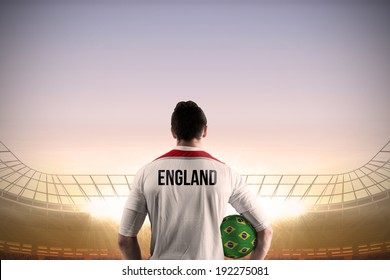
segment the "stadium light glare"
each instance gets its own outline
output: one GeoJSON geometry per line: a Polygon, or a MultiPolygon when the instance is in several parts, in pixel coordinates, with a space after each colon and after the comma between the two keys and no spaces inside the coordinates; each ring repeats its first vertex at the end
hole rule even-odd
{"type": "Polygon", "coordinates": [[[297,202],[292,202],[280,200],[264,199],[265,200],[261,200],[261,204],[271,220],[275,220],[287,218],[292,218],[300,216],[304,214],[305,212],[305,206],[303,203],[297,202]]]}
{"type": "Polygon", "coordinates": [[[99,219],[111,219],[115,221],[119,221],[121,217],[123,209],[123,203],[120,201],[94,201],[85,206],[85,210],[93,217],[99,219]]]}
{"type": "MultiPolygon", "coordinates": [[[[306,206],[301,202],[296,202],[274,199],[261,198],[263,199],[259,199],[259,202],[269,218],[272,221],[283,219],[295,218],[305,214],[306,210],[306,206]]],[[[225,216],[229,215],[240,214],[230,205],[228,205],[227,210],[225,216]]]]}

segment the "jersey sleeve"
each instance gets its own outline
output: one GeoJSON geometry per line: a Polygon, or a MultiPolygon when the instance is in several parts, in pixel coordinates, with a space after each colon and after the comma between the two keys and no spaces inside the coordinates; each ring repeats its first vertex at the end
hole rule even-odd
{"type": "Polygon", "coordinates": [[[145,220],[146,216],[146,214],[137,212],[133,210],[127,209],[129,208],[124,208],[121,221],[119,227],[119,234],[124,235],[122,236],[136,237],[138,234],[145,220]]]}
{"type": "Polygon", "coordinates": [[[264,211],[260,205],[258,205],[255,209],[245,212],[241,213],[251,224],[255,230],[257,232],[261,231],[265,229],[270,226],[270,221],[264,211]]]}
{"type": "Polygon", "coordinates": [[[237,212],[243,215],[249,220],[254,227],[256,231],[260,231],[265,229],[270,225],[270,221],[265,212],[259,203],[256,199],[255,195],[250,191],[247,185],[240,175],[232,171],[232,185],[233,189],[232,194],[228,202],[235,208],[237,212]]]}
{"type": "Polygon", "coordinates": [[[233,171],[232,172],[231,176],[232,186],[232,193],[230,197],[229,202],[236,210],[239,213],[241,213],[249,211],[253,209],[257,206],[256,198],[255,198],[254,194],[251,193],[242,177],[238,174],[233,171]]]}
{"type": "Polygon", "coordinates": [[[144,175],[144,169],[141,169],[136,175],[133,182],[131,186],[131,189],[124,207],[125,208],[144,214],[147,213],[147,209],[146,200],[143,191],[144,179],[143,181],[144,175]]]}

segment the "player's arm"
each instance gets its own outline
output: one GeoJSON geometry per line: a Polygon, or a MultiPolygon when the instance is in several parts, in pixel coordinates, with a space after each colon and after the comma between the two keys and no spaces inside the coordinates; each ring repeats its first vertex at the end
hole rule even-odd
{"type": "Polygon", "coordinates": [[[250,258],[252,260],[263,260],[267,254],[271,244],[273,234],[273,230],[267,217],[261,207],[259,205],[252,210],[241,214],[251,223],[254,228],[256,232],[256,244],[250,258]]]}
{"type": "Polygon", "coordinates": [[[126,260],[142,260],[140,247],[138,242],[137,237],[133,237],[125,236],[118,234],[118,241],[119,247],[123,256],[126,260]]]}
{"type": "Polygon", "coordinates": [[[269,226],[263,230],[256,233],[256,244],[254,249],[251,254],[250,259],[253,260],[263,260],[267,254],[271,243],[273,232],[272,228],[273,227],[269,226]]]}
{"type": "Polygon", "coordinates": [[[229,200],[232,206],[248,220],[254,228],[256,232],[256,237],[257,241],[254,249],[251,256],[251,259],[264,259],[269,249],[271,243],[272,237],[273,232],[270,223],[270,221],[260,205],[259,204],[255,196],[251,193],[242,177],[235,173],[233,173],[232,180],[233,192],[229,200]]]}
{"type": "Polygon", "coordinates": [[[146,214],[142,213],[129,209],[125,208],[123,212],[122,219],[119,227],[118,240],[118,244],[122,254],[125,259],[132,260],[142,260],[140,247],[137,238],[138,233],[142,226],[146,217],[146,214]]]}

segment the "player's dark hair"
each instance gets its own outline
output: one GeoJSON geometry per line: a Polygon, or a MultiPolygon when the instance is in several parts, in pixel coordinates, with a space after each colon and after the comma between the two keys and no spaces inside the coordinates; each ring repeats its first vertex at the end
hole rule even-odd
{"type": "Polygon", "coordinates": [[[207,125],[207,119],[203,111],[195,102],[191,101],[180,101],[176,106],[172,114],[171,121],[171,127],[175,134],[176,134],[177,140],[182,140],[189,141],[195,138],[200,139],[202,135],[204,127],[207,125]]]}

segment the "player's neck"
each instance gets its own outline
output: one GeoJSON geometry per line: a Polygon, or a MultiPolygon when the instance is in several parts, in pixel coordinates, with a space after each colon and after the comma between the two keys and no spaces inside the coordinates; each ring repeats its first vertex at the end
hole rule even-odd
{"type": "Polygon", "coordinates": [[[199,140],[195,138],[196,139],[189,140],[191,141],[181,140],[177,140],[177,146],[183,146],[194,147],[201,148],[202,144],[201,146],[201,142],[200,138],[199,140]]]}

